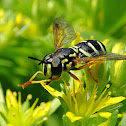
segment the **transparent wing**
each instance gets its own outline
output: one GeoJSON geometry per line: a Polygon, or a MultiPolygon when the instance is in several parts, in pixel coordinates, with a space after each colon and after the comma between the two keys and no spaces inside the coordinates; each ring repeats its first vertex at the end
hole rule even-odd
{"type": "Polygon", "coordinates": [[[63,46],[64,44],[69,43],[76,38],[76,34],[72,26],[64,19],[59,17],[60,18],[56,18],[53,24],[53,28],[54,40],[55,51],[63,46]]]}
{"type": "Polygon", "coordinates": [[[109,52],[105,52],[107,53],[104,55],[91,57],[79,58],[75,59],[75,62],[79,63],[84,62],[95,61],[99,61],[112,60],[126,60],[126,55],[122,55],[109,52]]]}

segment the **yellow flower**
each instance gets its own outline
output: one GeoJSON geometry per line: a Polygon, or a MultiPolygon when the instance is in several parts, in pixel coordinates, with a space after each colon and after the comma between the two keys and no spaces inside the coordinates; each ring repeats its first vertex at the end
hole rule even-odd
{"type": "Polygon", "coordinates": [[[4,14],[4,10],[2,9],[0,9],[0,18],[3,18],[4,14]]]}
{"type": "MultiPolygon", "coordinates": [[[[113,85],[112,90],[113,94],[115,95],[117,94],[126,96],[126,93],[124,89],[124,85],[126,81],[126,76],[125,78],[126,72],[125,70],[126,66],[126,61],[124,60],[117,60],[119,61],[115,61],[111,62],[110,78],[113,85]],[[117,89],[119,88],[120,90],[117,89]]],[[[118,43],[114,45],[112,49],[112,53],[118,53],[116,54],[126,55],[125,47],[125,43],[121,42],[118,42],[118,43]]]]}
{"type": "Polygon", "coordinates": [[[29,107],[29,101],[32,97],[33,96],[29,94],[27,97],[26,101],[22,104],[21,101],[21,94],[19,91],[18,96],[18,101],[17,98],[17,93],[15,92],[12,93],[10,89],[8,89],[6,93],[6,103],[7,107],[2,103],[0,103],[0,117],[2,117],[5,121],[7,126],[29,126],[34,125],[41,124],[48,119],[47,118],[47,117],[50,110],[50,102],[45,103],[41,103],[40,106],[35,107],[38,101],[38,99],[36,99],[32,106],[29,109],[28,105],[29,107]]]}
{"type": "Polygon", "coordinates": [[[39,35],[40,33],[40,31],[38,27],[35,23],[31,21],[32,20],[21,13],[18,13],[16,16],[15,22],[17,29],[16,35],[21,35],[23,37],[32,39],[33,38],[39,35]]]}
{"type": "Polygon", "coordinates": [[[6,15],[7,15],[7,11],[5,14],[4,10],[0,9],[0,23],[1,27],[0,28],[0,32],[2,32],[3,36],[2,35],[3,39],[3,43],[12,37],[18,36],[20,35],[25,38],[32,39],[35,37],[40,35],[40,30],[38,26],[28,17],[24,15],[21,13],[17,13],[16,17],[12,12],[12,14],[11,18],[8,19],[6,15]]]}
{"type": "MultiPolygon", "coordinates": [[[[98,96],[97,97],[98,89],[97,91],[98,87],[96,83],[94,86],[91,94],[89,94],[87,88],[85,88],[79,83],[75,80],[74,81],[72,88],[69,87],[71,86],[67,86],[67,84],[64,80],[65,88],[65,93],[62,93],[54,89],[48,85],[46,85],[43,83],[40,84],[53,96],[60,99],[62,105],[65,106],[66,110],[67,110],[66,115],[70,120],[72,123],[78,120],[80,120],[85,116],[90,114],[90,118],[92,118],[97,117],[98,113],[101,117],[109,119],[108,118],[111,116],[112,113],[111,112],[101,111],[102,109],[106,107],[120,102],[126,98],[121,96],[119,97],[110,97],[110,90],[107,94],[107,91],[110,86],[109,84],[107,85],[106,86],[102,93],[98,96]]],[[[121,117],[121,114],[118,114],[118,117],[121,117]]]]}

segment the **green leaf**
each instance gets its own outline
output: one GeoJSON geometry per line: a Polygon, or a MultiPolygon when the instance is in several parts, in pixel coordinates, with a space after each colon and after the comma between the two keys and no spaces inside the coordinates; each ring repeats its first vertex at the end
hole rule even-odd
{"type": "Polygon", "coordinates": [[[0,119],[1,122],[2,120],[1,124],[4,123],[6,123],[7,125],[8,121],[7,119],[2,112],[0,112],[0,117],[3,119],[0,119]]]}
{"type": "Polygon", "coordinates": [[[97,126],[105,121],[106,121],[106,119],[102,117],[98,114],[97,117],[93,118],[88,118],[90,119],[86,120],[83,121],[83,126],[97,126]],[[86,123],[84,122],[86,121],[86,123]]]}
{"type": "Polygon", "coordinates": [[[64,109],[65,113],[69,110],[69,109],[66,103],[62,97],[58,97],[59,101],[60,99],[61,104],[64,109]]]}
{"type": "Polygon", "coordinates": [[[98,114],[96,120],[97,118],[96,122],[97,120],[97,124],[95,121],[95,124],[99,125],[100,124],[105,121],[106,121],[106,119],[102,117],[98,114]]]}
{"type": "Polygon", "coordinates": [[[76,121],[73,123],[73,126],[81,126],[82,125],[80,120],[76,121]]]}
{"type": "Polygon", "coordinates": [[[1,82],[0,84],[0,103],[5,103],[4,95],[3,92],[1,82]]]}
{"type": "Polygon", "coordinates": [[[126,126],[126,116],[124,116],[121,121],[120,120],[119,126],[126,126]]]}
{"type": "Polygon", "coordinates": [[[100,110],[100,112],[112,112],[117,109],[121,108],[123,105],[123,103],[116,103],[118,104],[111,105],[100,110]]]}
{"type": "Polygon", "coordinates": [[[117,121],[118,111],[119,110],[115,110],[109,118],[109,126],[115,126],[117,121]]]}
{"type": "Polygon", "coordinates": [[[63,115],[63,118],[62,116],[64,126],[72,126],[72,124],[69,118],[65,115],[63,115]]]}
{"type": "Polygon", "coordinates": [[[89,119],[91,115],[92,114],[87,114],[89,115],[85,115],[82,120],[82,124],[83,126],[87,126],[89,123],[89,119]]]}
{"type": "Polygon", "coordinates": [[[118,87],[119,87],[124,84],[125,84],[126,80],[126,76],[125,78],[126,72],[125,70],[126,66],[126,62],[125,61],[121,62],[117,62],[119,61],[115,62],[112,62],[111,66],[111,70],[110,74],[112,83],[118,87]],[[116,65],[122,65],[118,68],[115,67],[119,67],[116,65]],[[117,72],[116,70],[117,68],[118,70],[117,72]],[[116,73],[114,72],[116,71],[116,73]]]}
{"type": "Polygon", "coordinates": [[[123,19],[126,19],[126,18],[123,18],[126,16],[125,14],[126,10],[125,7],[126,1],[124,0],[120,1],[116,0],[103,0],[102,3],[102,5],[100,5],[102,9],[101,11],[103,11],[103,16],[100,18],[102,18],[101,20],[102,24],[101,31],[102,29],[104,33],[105,32],[109,34],[113,34],[113,32],[117,31],[119,28],[124,29],[122,28],[126,21],[123,19]]]}
{"type": "Polygon", "coordinates": [[[82,122],[80,120],[76,121],[73,123],[71,123],[70,119],[65,115],[63,115],[63,120],[64,126],[82,126],[82,122]]]}
{"type": "Polygon", "coordinates": [[[104,89],[106,85],[108,82],[109,75],[107,73],[108,71],[106,63],[102,63],[99,68],[98,73],[98,95],[97,93],[98,97],[104,89]],[[103,80],[104,80],[104,81],[103,82],[103,80]]]}
{"type": "Polygon", "coordinates": [[[66,94],[65,87],[66,86],[62,83],[60,83],[60,87],[62,91],[66,94]]]}
{"type": "Polygon", "coordinates": [[[59,100],[60,99],[54,98],[51,102],[51,104],[49,114],[50,115],[56,111],[59,107],[61,104],[59,100]]]}

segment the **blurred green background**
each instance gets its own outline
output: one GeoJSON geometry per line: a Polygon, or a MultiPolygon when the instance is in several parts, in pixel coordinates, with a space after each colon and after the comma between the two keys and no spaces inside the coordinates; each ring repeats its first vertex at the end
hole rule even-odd
{"type": "MultiPolygon", "coordinates": [[[[110,44],[106,46],[108,50],[111,51],[113,45],[116,43],[121,41],[122,43],[126,44],[126,0],[76,0],[78,1],[72,0],[0,0],[0,80],[4,93],[4,95],[8,88],[14,91],[21,91],[22,95],[22,100],[23,102],[28,94],[33,94],[32,103],[37,98],[39,98],[39,103],[43,101],[46,102],[53,99],[51,95],[38,84],[34,85],[30,85],[24,89],[24,90],[16,85],[21,84],[29,80],[29,79],[37,70],[42,70],[42,65],[38,66],[38,62],[27,58],[29,56],[35,57],[39,59],[43,59],[46,54],[54,52],[54,48],[53,31],[52,26],[53,22],[56,17],[62,17],[68,21],[81,36],[85,39],[89,39],[92,34],[96,40],[102,41],[106,39],[110,39],[110,44]]],[[[44,125],[52,126],[52,121],[55,126],[62,125],[62,120],[63,110],[61,106],[49,119],[44,125]]],[[[62,82],[62,77],[57,81],[50,84],[56,89],[60,90],[60,86],[59,83],[62,82]]],[[[39,75],[36,78],[36,80],[43,79],[46,77],[39,75]]],[[[124,93],[118,95],[126,95],[124,93]]],[[[65,77],[64,73],[62,76],[65,77]]]]}

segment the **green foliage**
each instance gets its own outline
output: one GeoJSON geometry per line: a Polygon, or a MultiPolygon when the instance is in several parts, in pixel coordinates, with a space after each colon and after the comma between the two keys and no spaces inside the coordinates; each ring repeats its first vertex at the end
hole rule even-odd
{"type": "Polygon", "coordinates": [[[81,121],[77,121],[73,123],[70,122],[69,118],[68,118],[65,116],[63,116],[64,125],[67,126],[115,126],[117,121],[117,118],[118,110],[117,110],[113,112],[109,119],[109,120],[106,121],[106,119],[101,117],[100,115],[97,115],[97,117],[92,119],[89,119],[90,115],[90,114],[86,116],[85,115],[81,121]]]}
{"type": "Polygon", "coordinates": [[[118,104],[111,105],[104,108],[100,110],[101,112],[104,111],[108,112],[112,112],[117,109],[121,108],[123,105],[122,103],[116,103],[118,104]]]}
{"type": "MultiPolygon", "coordinates": [[[[102,41],[106,39],[111,39],[106,45],[107,50],[112,51],[112,47],[116,44],[121,41],[124,47],[126,44],[126,0],[80,0],[76,1],[70,0],[7,0],[1,0],[0,3],[0,81],[3,87],[4,95],[8,88],[12,90],[20,90],[22,93],[22,100],[24,101],[26,96],[30,93],[33,95],[33,99],[32,104],[38,96],[41,101],[47,101],[53,98],[42,88],[40,88],[40,85],[31,85],[23,90],[16,85],[26,82],[36,71],[43,69],[42,66],[38,66],[36,61],[33,61],[27,58],[29,56],[35,57],[41,60],[46,54],[54,52],[53,36],[52,31],[53,31],[52,26],[53,22],[56,17],[62,17],[66,19],[75,29],[80,35],[84,39],[90,39],[90,36],[93,35],[94,39],[102,41]]],[[[117,96],[121,95],[126,96],[125,89],[126,86],[125,79],[126,74],[125,70],[126,64],[124,61],[119,69],[119,73],[115,75],[114,72],[115,66],[115,62],[107,62],[106,66],[102,66],[99,70],[99,78],[106,80],[101,84],[101,88],[98,89],[102,91],[105,84],[109,82],[112,84],[111,88],[113,96],[117,96]],[[102,75],[101,73],[104,72],[105,69],[106,73],[102,75]]],[[[51,84],[54,88],[60,90],[60,85],[61,79],[51,84]]],[[[120,121],[120,126],[124,125],[126,121],[125,117],[120,121]]],[[[59,112],[60,110],[57,111],[59,117],[62,117],[62,112],[59,112]]],[[[37,80],[46,78],[38,75],[37,80]]],[[[90,78],[87,72],[85,72],[87,78],[90,78]]],[[[116,106],[111,107],[113,108],[118,108],[120,104],[116,106]]],[[[122,112],[126,112],[125,108],[122,108],[122,112]]],[[[111,118],[114,118],[116,116],[116,112],[111,118]]],[[[0,102],[1,100],[3,96],[0,96],[0,102]]],[[[125,47],[121,51],[125,51],[125,47]]]]}
{"type": "Polygon", "coordinates": [[[112,126],[116,125],[117,118],[118,112],[118,110],[115,110],[109,118],[109,126],[112,126]]]}
{"type": "Polygon", "coordinates": [[[124,116],[121,121],[120,120],[119,126],[125,126],[126,122],[126,116],[124,116]]]}

